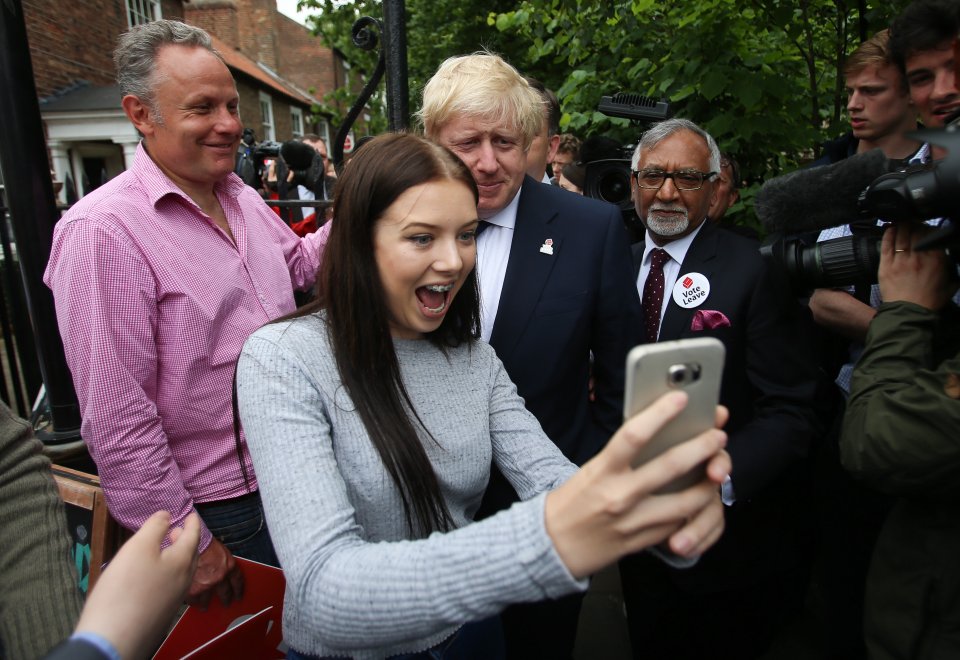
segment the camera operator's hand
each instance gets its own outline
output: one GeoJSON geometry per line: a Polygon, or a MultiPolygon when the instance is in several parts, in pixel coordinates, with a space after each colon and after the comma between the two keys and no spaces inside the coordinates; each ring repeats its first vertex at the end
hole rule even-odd
{"type": "Polygon", "coordinates": [[[914,303],[933,311],[941,310],[951,298],[960,283],[949,277],[948,258],[943,250],[914,251],[912,246],[933,228],[907,223],[898,223],[886,228],[881,245],[881,256],[878,276],[881,295],[884,302],[902,301],[914,303]]]}

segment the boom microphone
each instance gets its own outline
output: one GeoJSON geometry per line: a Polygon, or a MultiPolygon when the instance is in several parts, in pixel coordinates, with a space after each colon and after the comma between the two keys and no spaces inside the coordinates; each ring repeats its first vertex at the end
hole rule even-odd
{"type": "Polygon", "coordinates": [[[849,223],[863,216],[857,205],[860,194],[880,176],[896,170],[902,161],[888,159],[880,149],[874,149],[827,166],[804,169],[769,180],[762,187],[755,201],[755,209],[758,217],[768,232],[795,234],[812,232],[849,223]]]}
{"type": "Polygon", "coordinates": [[[283,143],[280,148],[280,154],[290,170],[305,170],[310,168],[317,153],[315,149],[309,145],[302,142],[292,140],[283,143]]]}

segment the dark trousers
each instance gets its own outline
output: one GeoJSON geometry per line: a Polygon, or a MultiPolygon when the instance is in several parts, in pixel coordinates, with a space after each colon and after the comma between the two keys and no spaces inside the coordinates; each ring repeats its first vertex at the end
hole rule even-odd
{"type": "MultiPolygon", "coordinates": [[[[559,599],[530,603],[523,603],[510,606],[501,613],[508,660],[567,660],[572,657],[584,593],[569,595],[559,599]]],[[[515,491],[499,470],[493,466],[488,487],[475,519],[480,520],[508,508],[519,499],[515,491]]]]}
{"type": "Polygon", "coordinates": [[[762,657],[776,639],[797,616],[802,606],[806,572],[800,569],[775,574],[753,583],[708,593],[683,589],[670,580],[670,569],[650,555],[640,554],[621,559],[620,569],[630,637],[634,658],[669,658],[673,660],[700,660],[707,657],[713,660],[749,660],[762,657]]]}
{"type": "Polygon", "coordinates": [[[567,660],[572,657],[576,636],[580,612],[585,594],[577,593],[554,600],[517,604],[509,607],[501,613],[508,660],[535,660],[541,658],[545,660],[567,660]]]}
{"type": "Polygon", "coordinates": [[[276,567],[280,567],[268,530],[259,493],[255,492],[232,499],[205,503],[196,503],[195,507],[203,521],[214,537],[235,555],[243,558],[276,567]]]}
{"type": "Polygon", "coordinates": [[[858,482],[843,469],[839,456],[839,437],[842,419],[842,409],[830,430],[817,449],[814,478],[814,504],[816,508],[817,536],[808,602],[809,618],[815,623],[816,643],[821,658],[856,660],[866,658],[863,626],[865,590],[868,570],[878,536],[894,501],[893,497],[872,490],[858,482]]]}

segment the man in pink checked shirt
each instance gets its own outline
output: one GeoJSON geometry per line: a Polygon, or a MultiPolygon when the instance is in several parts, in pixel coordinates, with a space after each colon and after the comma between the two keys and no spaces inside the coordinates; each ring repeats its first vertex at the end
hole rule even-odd
{"type": "Polygon", "coordinates": [[[232,170],[243,127],[238,112],[238,93],[231,75],[204,30],[172,21],[158,21],[134,28],[121,37],[115,56],[124,112],[143,137],[132,168],[82,199],[57,225],[45,280],[54,292],[59,326],[81,407],[83,436],[96,463],[111,514],[124,526],[137,530],[154,511],[168,510],[176,527],[196,508],[203,520],[198,569],[190,590],[191,602],[205,603],[214,592],[226,603],[242,594],[243,581],[232,554],[277,565],[264,519],[251,462],[242,436],[235,436],[231,400],[234,365],[244,341],[258,327],[295,309],[293,290],[312,286],[326,238],[326,230],[300,240],[232,170]]]}

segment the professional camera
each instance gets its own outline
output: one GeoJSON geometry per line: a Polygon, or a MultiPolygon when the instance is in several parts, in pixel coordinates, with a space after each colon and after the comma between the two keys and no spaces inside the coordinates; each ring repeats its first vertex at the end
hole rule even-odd
{"type": "Polygon", "coordinates": [[[761,253],[783,268],[792,287],[798,295],[817,288],[834,288],[856,285],[871,285],[876,283],[880,257],[880,244],[882,237],[882,229],[875,220],[858,220],[849,224],[853,235],[816,242],[816,236],[811,236],[808,241],[803,238],[786,238],[779,234],[769,237],[760,248],[761,253]]]}
{"type": "MultiPolygon", "coordinates": [[[[326,164],[321,156],[311,147],[307,147],[312,151],[308,167],[302,167],[308,153],[298,154],[299,159],[293,159],[284,151],[282,155],[288,161],[293,172],[293,176],[289,185],[294,186],[301,185],[312,191],[317,199],[332,199],[332,187],[329,183],[326,173],[326,164]]],[[[298,146],[304,144],[297,142],[298,146]]]]}
{"type": "Polygon", "coordinates": [[[256,142],[253,130],[246,127],[243,131],[235,168],[235,172],[245,184],[258,189],[263,186],[266,159],[276,159],[276,181],[286,183],[289,170],[294,170],[294,177],[288,185],[302,185],[316,191],[315,186],[323,184],[324,164],[318,153],[309,145],[293,140],[282,143],[271,141],[256,142]]]}
{"type": "MultiPolygon", "coordinates": [[[[612,203],[619,207],[628,230],[636,238],[643,233],[643,227],[636,214],[631,195],[630,179],[631,173],[631,160],[635,145],[622,145],[611,139],[603,137],[595,137],[586,139],[581,148],[580,161],[585,167],[584,195],[612,203]]],[[[619,93],[613,96],[603,96],[598,106],[598,111],[607,116],[625,118],[637,123],[666,119],[669,115],[669,104],[664,101],[655,101],[637,94],[619,93]]]]}
{"type": "Polygon", "coordinates": [[[888,161],[876,153],[858,155],[830,166],[808,170],[772,181],[769,190],[766,185],[757,202],[757,211],[767,228],[775,232],[760,249],[763,254],[782,266],[796,291],[877,283],[882,228],[877,221],[896,222],[946,218],[939,229],[916,245],[918,249],[946,248],[956,261],[960,251],[960,236],[955,219],[960,218],[960,119],[956,119],[943,129],[911,132],[910,137],[946,148],[948,152],[946,159],[930,163],[905,166],[895,161],[888,161]],[[849,223],[852,235],[809,245],[801,239],[785,239],[783,231],[816,231],[849,223]],[[821,205],[833,205],[803,219],[796,216],[806,211],[806,197],[812,194],[822,196],[821,205]],[[785,208],[791,196],[804,211],[785,208]],[[841,200],[847,196],[856,199],[855,208],[850,208],[841,200]],[[870,183],[864,187],[864,175],[870,183]]]}
{"type": "Polygon", "coordinates": [[[256,143],[255,135],[252,129],[245,128],[242,135],[241,142],[234,171],[246,185],[257,189],[261,188],[266,159],[280,158],[280,143],[267,141],[256,143]]]}

